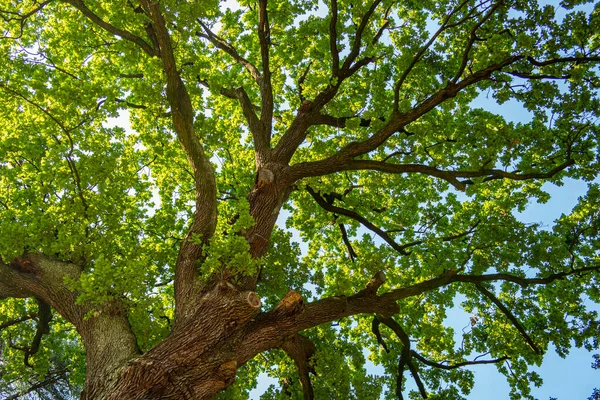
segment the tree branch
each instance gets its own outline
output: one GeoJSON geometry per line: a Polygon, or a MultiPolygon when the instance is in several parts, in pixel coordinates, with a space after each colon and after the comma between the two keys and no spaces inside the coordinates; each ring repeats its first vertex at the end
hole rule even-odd
{"type": "Polygon", "coordinates": [[[38,306],[37,321],[37,326],[35,335],[29,348],[25,350],[24,360],[24,364],[29,367],[34,368],[29,362],[30,357],[38,352],[40,347],[42,338],[44,334],[50,333],[50,329],[49,324],[52,318],[52,312],[50,306],[40,298],[36,298],[38,306]]]}
{"type": "Polygon", "coordinates": [[[304,400],[314,400],[314,393],[309,373],[315,374],[315,371],[311,361],[312,357],[316,351],[316,347],[313,342],[304,336],[297,334],[285,340],[281,347],[294,361],[302,384],[304,396],[304,400]]]}
{"type": "Polygon", "coordinates": [[[321,324],[358,314],[378,314],[385,318],[396,314],[399,310],[396,302],[402,299],[419,295],[456,282],[471,283],[506,281],[514,283],[524,287],[535,285],[546,285],[558,280],[564,279],[572,275],[580,275],[586,273],[600,271],[600,264],[590,267],[580,268],[537,278],[524,278],[508,274],[461,275],[455,270],[450,270],[435,278],[405,287],[393,289],[380,295],[370,292],[360,291],[356,294],[351,296],[336,296],[324,298],[304,305],[298,313],[281,314],[275,310],[263,313],[257,317],[252,329],[259,331],[263,329],[269,330],[273,329],[283,335],[299,332],[321,324]]]}
{"type": "Polygon", "coordinates": [[[29,387],[21,390],[17,393],[7,397],[5,400],[16,400],[22,398],[28,394],[45,387],[47,387],[61,379],[64,379],[64,375],[67,369],[63,369],[54,371],[48,373],[43,380],[35,383],[29,387]]]}
{"type": "MultiPolygon", "coordinates": [[[[336,117],[329,115],[319,113],[312,121],[312,125],[325,125],[337,128],[345,128],[348,120],[352,119],[357,117],[336,117]]],[[[359,125],[361,127],[370,127],[374,119],[367,119],[361,118],[359,125]]],[[[383,117],[377,118],[377,120],[384,122],[387,120],[383,117]]]]}
{"type": "Polygon", "coordinates": [[[167,81],[167,99],[170,105],[174,129],[186,155],[195,179],[196,201],[195,214],[186,238],[182,243],[177,261],[175,273],[176,327],[178,326],[178,319],[183,321],[187,317],[193,314],[193,310],[197,305],[202,288],[198,278],[196,261],[202,257],[202,247],[213,235],[217,220],[217,194],[215,178],[212,166],[206,156],[194,128],[194,112],[188,92],[179,74],[165,21],[159,7],[159,3],[151,3],[147,0],[143,0],[144,6],[148,9],[153,23],[167,81]]]}
{"type": "Polygon", "coordinates": [[[251,101],[243,87],[241,86],[233,90],[233,91],[240,103],[245,118],[248,124],[248,127],[253,137],[255,153],[256,155],[256,167],[258,169],[268,161],[270,157],[270,122],[268,123],[269,131],[266,130],[268,126],[263,122],[262,113],[260,118],[255,114],[256,106],[251,101]]]}
{"type": "Polygon", "coordinates": [[[492,364],[496,364],[504,361],[510,359],[506,355],[497,359],[487,360],[477,360],[462,362],[457,363],[450,365],[439,363],[434,362],[427,359],[420,354],[413,350],[411,350],[411,355],[416,358],[423,363],[429,366],[441,369],[447,370],[451,370],[459,368],[466,366],[475,365],[492,364]]]}
{"type": "Polygon", "coordinates": [[[330,51],[332,59],[332,76],[337,77],[339,73],[339,51],[337,45],[338,36],[337,33],[338,7],[337,0],[330,0],[330,12],[331,14],[329,28],[329,39],[330,51]]]}
{"type": "Polygon", "coordinates": [[[391,352],[383,339],[379,327],[381,323],[381,320],[375,316],[373,319],[371,328],[373,333],[376,337],[377,341],[383,348],[386,352],[387,353],[391,352]]]}
{"type": "Polygon", "coordinates": [[[424,54],[437,39],[441,33],[450,28],[464,23],[469,18],[465,18],[454,24],[449,24],[450,19],[462,8],[469,3],[469,0],[464,0],[460,4],[447,15],[440,27],[432,36],[428,42],[420,48],[413,58],[411,62],[396,82],[394,88],[394,111],[399,112],[400,95],[400,91],[406,79],[414,67],[420,60],[424,54]]]}
{"type": "Polygon", "coordinates": [[[41,254],[27,254],[13,260],[8,264],[0,263],[0,296],[33,297],[38,298],[39,320],[36,336],[30,350],[36,351],[42,336],[46,332],[50,318],[49,305],[76,327],[85,345],[88,370],[87,378],[89,382],[95,382],[103,378],[117,367],[139,354],[136,338],[133,334],[124,308],[115,300],[102,307],[95,307],[88,304],[78,304],[77,299],[78,294],[71,291],[65,283],[65,277],[77,281],[83,268],[75,264],[59,261],[41,254]],[[106,338],[118,338],[107,343],[106,338]],[[4,291],[5,287],[14,288],[10,291],[4,291]]]}
{"type": "Polygon", "coordinates": [[[574,159],[569,159],[547,172],[520,173],[517,171],[511,172],[495,169],[480,169],[472,171],[463,171],[441,170],[437,168],[421,164],[393,164],[382,161],[368,160],[354,160],[344,157],[337,157],[333,156],[321,161],[300,163],[290,166],[286,172],[291,176],[287,179],[297,180],[305,177],[320,176],[343,171],[362,170],[370,170],[396,174],[405,173],[419,173],[439,178],[444,180],[451,184],[458,190],[465,191],[466,185],[475,183],[470,180],[459,181],[459,178],[470,178],[485,177],[484,181],[490,181],[500,179],[507,179],[519,181],[534,179],[546,179],[554,177],[558,173],[575,164],[574,159]]]}
{"type": "MultiPolygon", "coordinates": [[[[362,36],[372,15],[382,0],[375,0],[367,11],[363,16],[354,38],[351,50],[339,70],[337,75],[331,77],[330,83],[321,91],[317,94],[312,102],[307,100],[303,101],[294,120],[278,142],[273,151],[273,159],[282,164],[287,165],[298,148],[306,138],[308,129],[313,123],[315,116],[319,115],[321,110],[336,96],[340,87],[344,81],[353,75],[361,68],[374,61],[373,57],[367,57],[355,62],[356,58],[360,55],[360,51],[362,36]]],[[[333,45],[333,50],[337,49],[337,44],[331,41],[331,35],[336,33],[331,31],[331,21],[330,24],[330,49],[333,45]]],[[[337,3],[331,5],[337,9],[337,3]]]]}
{"type": "Polygon", "coordinates": [[[351,47],[350,52],[344,61],[340,72],[344,78],[346,74],[350,74],[351,69],[353,64],[359,55],[362,41],[362,37],[371,17],[381,2],[381,0],[375,0],[371,5],[367,11],[362,18],[355,34],[353,42],[351,47]]]}
{"type": "Polygon", "coordinates": [[[309,176],[318,176],[340,171],[340,166],[350,169],[348,164],[354,158],[372,151],[385,143],[390,136],[397,132],[402,131],[405,126],[416,120],[448,99],[455,97],[462,89],[488,78],[493,73],[522,59],[524,56],[512,56],[499,63],[493,64],[474,73],[457,83],[448,82],[446,86],[406,113],[393,113],[391,120],[369,138],[361,142],[355,142],[351,143],[336,153],[324,159],[317,161],[294,164],[287,169],[290,179],[294,181],[309,176]]]}
{"type": "MultiPolygon", "coordinates": [[[[16,20],[19,22],[19,28],[20,30],[18,35],[13,37],[3,35],[1,39],[19,39],[22,37],[25,25],[26,20],[30,18],[33,15],[40,11],[54,0],[46,0],[39,4],[35,8],[28,12],[24,14],[20,14],[16,13],[17,17],[6,17],[2,16],[2,19],[7,23],[16,20]]],[[[7,13],[12,14],[12,13],[7,11],[7,13]]],[[[5,10],[0,10],[1,12],[5,10]]]]}
{"type": "Polygon", "coordinates": [[[391,317],[377,317],[396,334],[401,341],[403,348],[400,356],[398,370],[397,386],[396,390],[399,398],[402,398],[402,377],[405,365],[409,368],[421,395],[425,400],[428,396],[426,390],[416,367],[412,361],[412,356],[411,345],[409,337],[400,325],[391,317]]]}
{"type": "Polygon", "coordinates": [[[479,29],[496,11],[504,2],[500,0],[492,6],[486,14],[475,25],[469,32],[469,38],[465,47],[461,61],[461,63],[455,75],[451,81],[456,83],[463,73],[468,64],[470,52],[477,37],[476,34],[479,29]]]}
{"type": "Polygon", "coordinates": [[[86,6],[83,0],[64,0],[68,3],[72,5],[79,10],[89,19],[95,24],[113,35],[120,37],[133,43],[140,47],[145,53],[152,57],[156,57],[160,56],[158,49],[154,48],[143,39],[140,37],[135,35],[128,31],[118,28],[103,20],[86,6]]]}
{"type": "Polygon", "coordinates": [[[573,62],[577,64],[583,63],[596,62],[600,62],[600,56],[571,57],[562,57],[550,59],[542,61],[535,60],[533,57],[527,55],[526,60],[534,66],[540,67],[562,63],[573,62]]]}
{"type": "Polygon", "coordinates": [[[356,252],[354,250],[350,241],[349,242],[348,234],[345,227],[343,223],[338,224],[342,235],[342,239],[347,248],[349,257],[352,262],[354,262],[357,256],[356,252]]]}
{"type": "MultiPolygon", "coordinates": [[[[259,14],[258,33],[261,52],[262,68],[262,80],[260,81],[261,103],[261,117],[260,115],[261,127],[260,136],[259,140],[255,139],[263,144],[263,154],[270,148],[274,101],[273,103],[273,91],[271,79],[271,75],[269,53],[271,43],[269,22],[267,8],[267,0],[259,0],[259,14]]],[[[267,154],[262,155],[259,153],[261,157],[267,156],[267,154]]],[[[268,161],[265,158],[261,163],[268,161]]]]}
{"type": "Polygon", "coordinates": [[[346,216],[359,222],[368,229],[376,234],[380,237],[394,249],[403,255],[407,255],[408,253],[404,248],[397,243],[383,230],[373,224],[365,218],[353,211],[345,209],[329,204],[320,194],[316,192],[309,186],[305,187],[309,193],[321,207],[327,211],[346,216]]]}
{"type": "Polygon", "coordinates": [[[515,327],[523,337],[530,348],[538,355],[542,354],[542,351],[540,350],[519,321],[512,313],[495,295],[485,288],[482,284],[478,282],[475,285],[477,289],[496,305],[515,327]]]}
{"type": "Polygon", "coordinates": [[[0,323],[0,330],[2,330],[8,327],[33,319],[35,316],[35,314],[29,314],[31,315],[27,315],[16,318],[0,323]]]}
{"type": "Polygon", "coordinates": [[[216,47],[230,55],[233,59],[244,67],[250,74],[257,84],[261,85],[262,77],[255,65],[240,55],[234,47],[226,41],[211,31],[209,27],[200,20],[197,20],[205,33],[198,33],[199,36],[208,40],[216,47]]]}

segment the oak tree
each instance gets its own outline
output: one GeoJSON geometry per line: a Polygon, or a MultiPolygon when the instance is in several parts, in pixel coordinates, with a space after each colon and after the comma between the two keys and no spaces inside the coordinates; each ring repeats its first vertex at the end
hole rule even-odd
{"type": "Polygon", "coordinates": [[[49,398],[116,399],[245,399],[262,371],[279,380],[265,398],[460,398],[471,391],[476,364],[494,364],[510,383],[512,398],[531,398],[531,386],[541,382],[533,370],[553,348],[563,356],[572,346],[598,348],[598,315],[587,305],[600,301],[599,214],[599,118],[600,4],[574,0],[551,4],[527,0],[358,1],[348,0],[243,0],[238,2],[167,0],[1,0],[0,79],[0,307],[2,391],[11,398],[32,394],[49,398]],[[521,222],[518,215],[531,202],[547,202],[546,182],[560,185],[567,178],[588,182],[588,192],[551,225],[521,222]],[[461,333],[446,318],[447,311],[460,304],[471,318],[461,333]],[[518,124],[495,111],[509,104],[521,106],[528,119],[518,124]],[[129,117],[130,130],[107,123],[120,115],[129,117]],[[374,376],[366,371],[367,358],[385,372],[374,376]]]}

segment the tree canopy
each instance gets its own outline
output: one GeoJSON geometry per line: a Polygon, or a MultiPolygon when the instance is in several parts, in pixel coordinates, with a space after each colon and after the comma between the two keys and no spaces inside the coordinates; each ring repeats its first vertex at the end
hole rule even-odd
{"type": "Polygon", "coordinates": [[[245,399],[262,372],[280,381],[263,396],[269,399],[361,399],[400,398],[459,399],[470,393],[476,364],[494,364],[511,386],[510,398],[529,398],[540,377],[532,370],[550,350],[565,356],[572,347],[599,348],[600,253],[599,116],[600,4],[588,1],[452,0],[433,1],[273,0],[242,1],[132,0],[1,0],[0,91],[0,390],[9,398],[35,394],[40,398],[134,399],[245,399]],[[587,181],[588,192],[551,225],[521,222],[518,215],[532,202],[547,202],[546,182],[561,186],[566,178],[587,181]],[[531,118],[518,124],[493,111],[509,104],[519,104],[531,118]],[[457,305],[470,315],[469,325],[459,333],[445,317],[457,305]],[[131,130],[108,124],[108,120],[128,115],[131,130]],[[367,359],[385,371],[378,376],[366,372],[367,359]],[[481,99],[490,99],[495,107],[481,107],[481,99]]]}

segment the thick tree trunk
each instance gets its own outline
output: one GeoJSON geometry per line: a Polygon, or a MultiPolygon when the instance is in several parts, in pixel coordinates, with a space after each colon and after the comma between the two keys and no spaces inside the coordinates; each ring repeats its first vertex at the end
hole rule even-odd
{"type": "Polygon", "coordinates": [[[202,298],[196,313],[186,324],[178,326],[171,336],[143,355],[130,361],[111,374],[105,374],[94,382],[93,387],[82,399],[202,399],[210,398],[233,383],[237,369],[242,364],[249,358],[236,349],[243,347],[244,333],[247,324],[258,314],[261,304],[260,300],[254,292],[239,292],[226,283],[222,283],[202,298]]]}

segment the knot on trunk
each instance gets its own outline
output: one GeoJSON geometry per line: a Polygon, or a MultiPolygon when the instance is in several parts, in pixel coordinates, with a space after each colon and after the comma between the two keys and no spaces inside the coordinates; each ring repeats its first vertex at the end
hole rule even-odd
{"type": "Polygon", "coordinates": [[[33,262],[30,260],[24,257],[18,257],[14,259],[13,259],[9,266],[19,271],[19,272],[30,273],[35,273],[37,270],[33,262]]]}
{"type": "Polygon", "coordinates": [[[258,171],[256,179],[256,187],[260,188],[261,187],[270,183],[274,182],[275,178],[275,177],[274,173],[270,170],[266,168],[262,168],[258,171]]]}
{"type": "Polygon", "coordinates": [[[217,375],[225,384],[227,386],[231,385],[235,379],[237,368],[237,360],[232,360],[227,362],[226,362],[219,366],[217,370],[217,375]]]}

